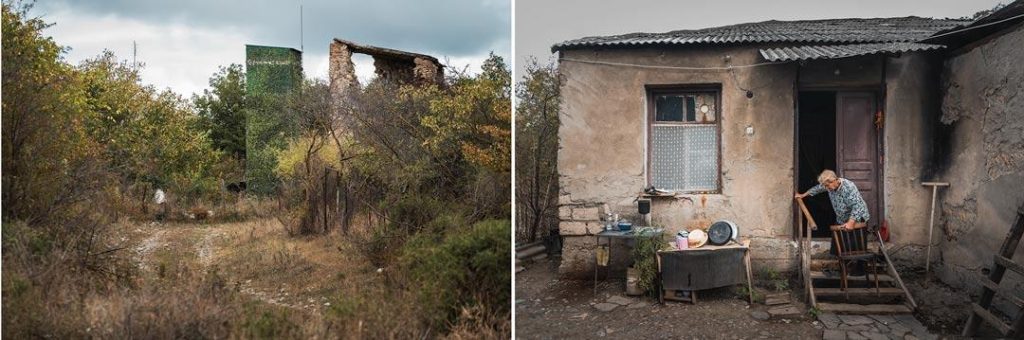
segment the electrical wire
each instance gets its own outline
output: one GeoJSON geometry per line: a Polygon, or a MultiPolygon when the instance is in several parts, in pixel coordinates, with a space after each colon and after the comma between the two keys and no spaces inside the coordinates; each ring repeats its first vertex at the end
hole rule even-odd
{"type": "Polygon", "coordinates": [[[966,31],[985,27],[989,26],[1024,17],[1024,14],[1020,14],[1015,16],[992,22],[975,26],[966,27],[961,29],[956,30],[932,36],[925,39],[926,40],[932,39],[966,31]]]}

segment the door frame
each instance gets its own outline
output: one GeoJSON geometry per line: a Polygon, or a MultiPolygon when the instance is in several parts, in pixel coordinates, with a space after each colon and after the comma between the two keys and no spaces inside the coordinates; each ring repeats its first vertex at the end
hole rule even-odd
{"type": "MultiPolygon", "coordinates": [[[[806,91],[832,91],[837,93],[842,92],[864,92],[874,94],[876,114],[881,113],[882,117],[882,125],[880,129],[876,129],[877,164],[878,168],[875,175],[875,180],[878,185],[876,191],[878,206],[878,216],[876,217],[880,228],[885,221],[885,184],[884,180],[885,154],[884,138],[886,129],[885,118],[885,103],[886,87],[884,83],[878,85],[858,86],[820,86],[795,84],[793,98],[794,115],[793,146],[793,189],[795,193],[799,188],[799,127],[800,122],[799,93],[806,91]]],[[[793,211],[792,223],[793,239],[800,241],[803,231],[799,224],[801,211],[795,201],[793,201],[791,211],[793,211]]],[[[830,238],[812,237],[813,240],[825,241],[830,238]]]]}

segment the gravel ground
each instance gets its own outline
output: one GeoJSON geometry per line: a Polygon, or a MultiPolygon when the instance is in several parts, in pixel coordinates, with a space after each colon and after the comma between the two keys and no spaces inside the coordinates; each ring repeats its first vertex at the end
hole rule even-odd
{"type": "Polygon", "coordinates": [[[557,259],[532,264],[516,276],[516,300],[515,305],[516,337],[522,339],[591,339],[600,337],[631,339],[822,339],[823,326],[805,314],[795,317],[760,321],[752,315],[764,316],[769,307],[756,303],[751,305],[730,287],[700,293],[697,305],[678,302],[668,302],[664,305],[658,305],[656,299],[625,296],[621,281],[600,282],[596,296],[591,281],[559,280],[557,273],[557,259]]]}

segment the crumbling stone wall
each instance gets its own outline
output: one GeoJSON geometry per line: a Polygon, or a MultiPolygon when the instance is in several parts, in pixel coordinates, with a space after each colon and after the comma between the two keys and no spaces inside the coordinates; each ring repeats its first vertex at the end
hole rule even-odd
{"type": "MultiPolygon", "coordinates": [[[[937,272],[942,280],[954,287],[966,289],[973,294],[980,291],[977,277],[988,273],[993,265],[993,255],[999,248],[1016,214],[1016,210],[1024,201],[1024,89],[1024,69],[1021,65],[1024,55],[1024,30],[1018,25],[1015,29],[952,56],[945,64],[942,77],[943,98],[940,130],[945,131],[935,143],[948,146],[939,153],[937,174],[952,185],[942,193],[937,242],[939,249],[937,272]]],[[[1002,286],[1024,289],[1024,283],[1019,276],[1007,275],[1010,283],[1002,286]]],[[[1024,243],[1017,250],[1013,260],[1024,263],[1024,243]]]]}
{"type": "Polygon", "coordinates": [[[341,105],[349,99],[351,93],[359,88],[352,56],[355,52],[373,56],[376,77],[382,81],[415,85],[444,84],[443,67],[436,58],[420,54],[353,43],[335,38],[330,45],[329,66],[330,86],[337,105],[341,105]]]}
{"type": "Polygon", "coordinates": [[[414,59],[415,66],[413,70],[414,78],[417,84],[417,85],[436,84],[442,84],[444,81],[443,71],[439,64],[427,59],[418,57],[414,59]]]}
{"type": "Polygon", "coordinates": [[[375,73],[378,79],[388,82],[397,83],[412,83],[414,74],[413,69],[416,65],[408,61],[375,56],[374,61],[375,73]]]}
{"type": "Polygon", "coordinates": [[[346,94],[358,88],[358,81],[355,74],[355,68],[352,59],[353,52],[348,45],[336,42],[330,44],[329,63],[329,69],[330,85],[332,93],[339,95],[346,94]]]}

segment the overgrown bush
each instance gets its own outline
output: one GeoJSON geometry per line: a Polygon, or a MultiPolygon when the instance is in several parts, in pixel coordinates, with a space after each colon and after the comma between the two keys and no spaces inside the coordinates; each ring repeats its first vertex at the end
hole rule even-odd
{"type": "Polygon", "coordinates": [[[485,306],[485,314],[494,316],[492,328],[509,316],[511,293],[510,243],[509,236],[511,225],[508,220],[489,220],[479,222],[468,228],[450,227],[448,233],[444,235],[421,233],[411,238],[403,248],[402,266],[408,271],[410,280],[419,287],[420,300],[426,312],[425,317],[436,327],[446,329],[457,322],[464,310],[485,306]]]}
{"type": "Polygon", "coordinates": [[[655,282],[658,270],[657,265],[657,251],[665,247],[664,234],[659,233],[648,237],[640,237],[636,238],[636,244],[633,250],[634,267],[638,272],[638,287],[643,291],[649,293],[655,293],[655,282]]]}

